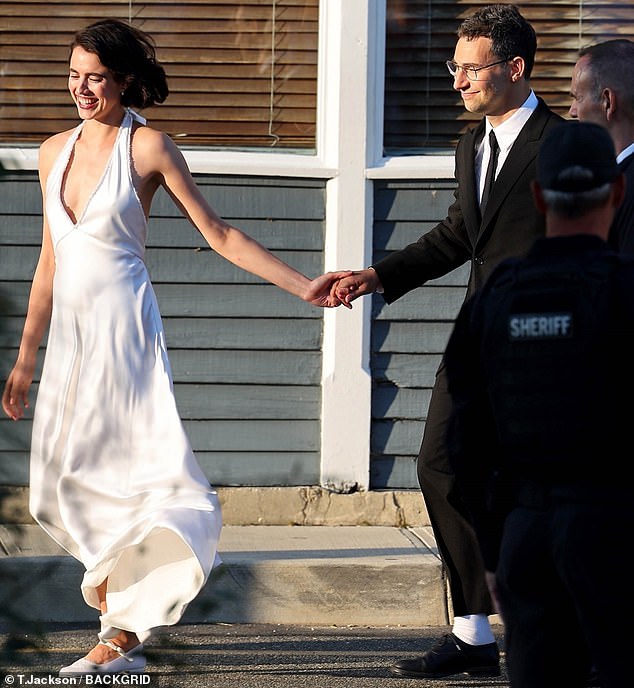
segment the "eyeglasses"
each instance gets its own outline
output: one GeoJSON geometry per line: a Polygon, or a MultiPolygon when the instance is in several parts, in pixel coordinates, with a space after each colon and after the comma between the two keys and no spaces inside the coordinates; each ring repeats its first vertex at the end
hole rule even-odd
{"type": "Polygon", "coordinates": [[[459,70],[462,70],[467,79],[471,81],[478,81],[478,72],[482,70],[490,68],[494,66],[508,62],[510,58],[506,58],[483,66],[462,66],[451,60],[446,61],[446,65],[450,74],[455,77],[459,70]]]}

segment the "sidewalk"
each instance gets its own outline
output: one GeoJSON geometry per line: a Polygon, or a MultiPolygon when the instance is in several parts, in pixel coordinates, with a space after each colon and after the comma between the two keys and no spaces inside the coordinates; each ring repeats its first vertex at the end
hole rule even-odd
{"type": "MultiPolygon", "coordinates": [[[[451,606],[442,567],[421,493],[415,490],[338,493],[310,485],[306,487],[218,488],[224,523],[218,551],[224,563],[214,571],[198,597],[188,607],[182,623],[205,623],[398,626],[420,628],[445,626],[451,622],[451,606]]],[[[28,512],[28,489],[23,487],[0,487],[0,609],[19,618],[56,623],[96,623],[98,612],[86,606],[79,591],[83,572],[81,565],[62,550],[33,521],[28,512]]]]}
{"type": "MultiPolygon", "coordinates": [[[[427,626],[443,626],[449,622],[442,569],[429,527],[225,525],[218,550],[224,563],[213,572],[207,584],[186,612],[183,623],[225,622],[230,623],[427,626]]],[[[86,606],[79,591],[83,571],[81,565],[57,546],[36,524],[9,524],[0,527],[0,580],[11,584],[1,586],[0,607],[23,618],[47,622],[96,622],[97,612],[86,606]]]]}

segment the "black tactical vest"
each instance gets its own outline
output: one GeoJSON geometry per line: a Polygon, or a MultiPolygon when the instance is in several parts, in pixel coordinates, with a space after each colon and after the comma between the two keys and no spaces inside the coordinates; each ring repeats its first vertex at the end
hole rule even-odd
{"type": "Polygon", "coordinates": [[[564,258],[556,258],[549,264],[519,261],[500,274],[488,291],[482,326],[482,354],[501,447],[506,458],[517,467],[524,465],[537,472],[546,465],[550,471],[568,471],[575,466],[603,460],[623,440],[623,420],[628,415],[634,425],[634,412],[623,413],[620,388],[624,384],[631,385],[632,373],[619,380],[619,362],[630,360],[634,368],[634,327],[631,315],[623,308],[617,276],[620,263],[619,257],[611,254],[585,254],[564,258]]]}

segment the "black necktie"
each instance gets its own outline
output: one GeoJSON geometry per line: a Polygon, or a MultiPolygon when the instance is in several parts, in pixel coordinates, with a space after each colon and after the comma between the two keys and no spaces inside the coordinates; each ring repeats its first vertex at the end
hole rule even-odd
{"type": "Polygon", "coordinates": [[[480,206],[481,217],[483,216],[490,193],[495,180],[495,170],[496,170],[499,148],[493,129],[492,128],[489,134],[490,156],[486,174],[480,206]]]}

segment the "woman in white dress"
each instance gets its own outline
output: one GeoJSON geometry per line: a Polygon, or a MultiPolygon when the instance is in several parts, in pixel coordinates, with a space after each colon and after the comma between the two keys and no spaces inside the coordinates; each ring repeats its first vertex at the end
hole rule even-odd
{"type": "Polygon", "coordinates": [[[120,20],[102,20],[78,32],[71,43],[69,89],[82,123],[49,138],[40,147],[39,171],[43,197],[43,237],[17,360],[8,378],[2,400],[5,413],[15,421],[23,417],[35,369],[38,348],[48,327],[48,343],[34,416],[31,452],[30,510],[40,525],[86,567],[81,589],[86,603],[101,611],[99,642],[86,656],[60,671],[61,675],[145,670],[143,644],[154,628],[178,623],[188,603],[198,594],[213,567],[222,522],[218,500],[195,459],[177,411],[161,319],[144,261],[147,220],[155,193],[162,185],[215,251],[237,265],[320,307],[341,305],[330,293],[333,282],[350,272],[329,273],[311,281],[219,217],[201,195],[178,148],[167,135],[149,127],[135,111],[163,101],[168,94],[165,72],[156,61],[152,38],[120,20]]]}

